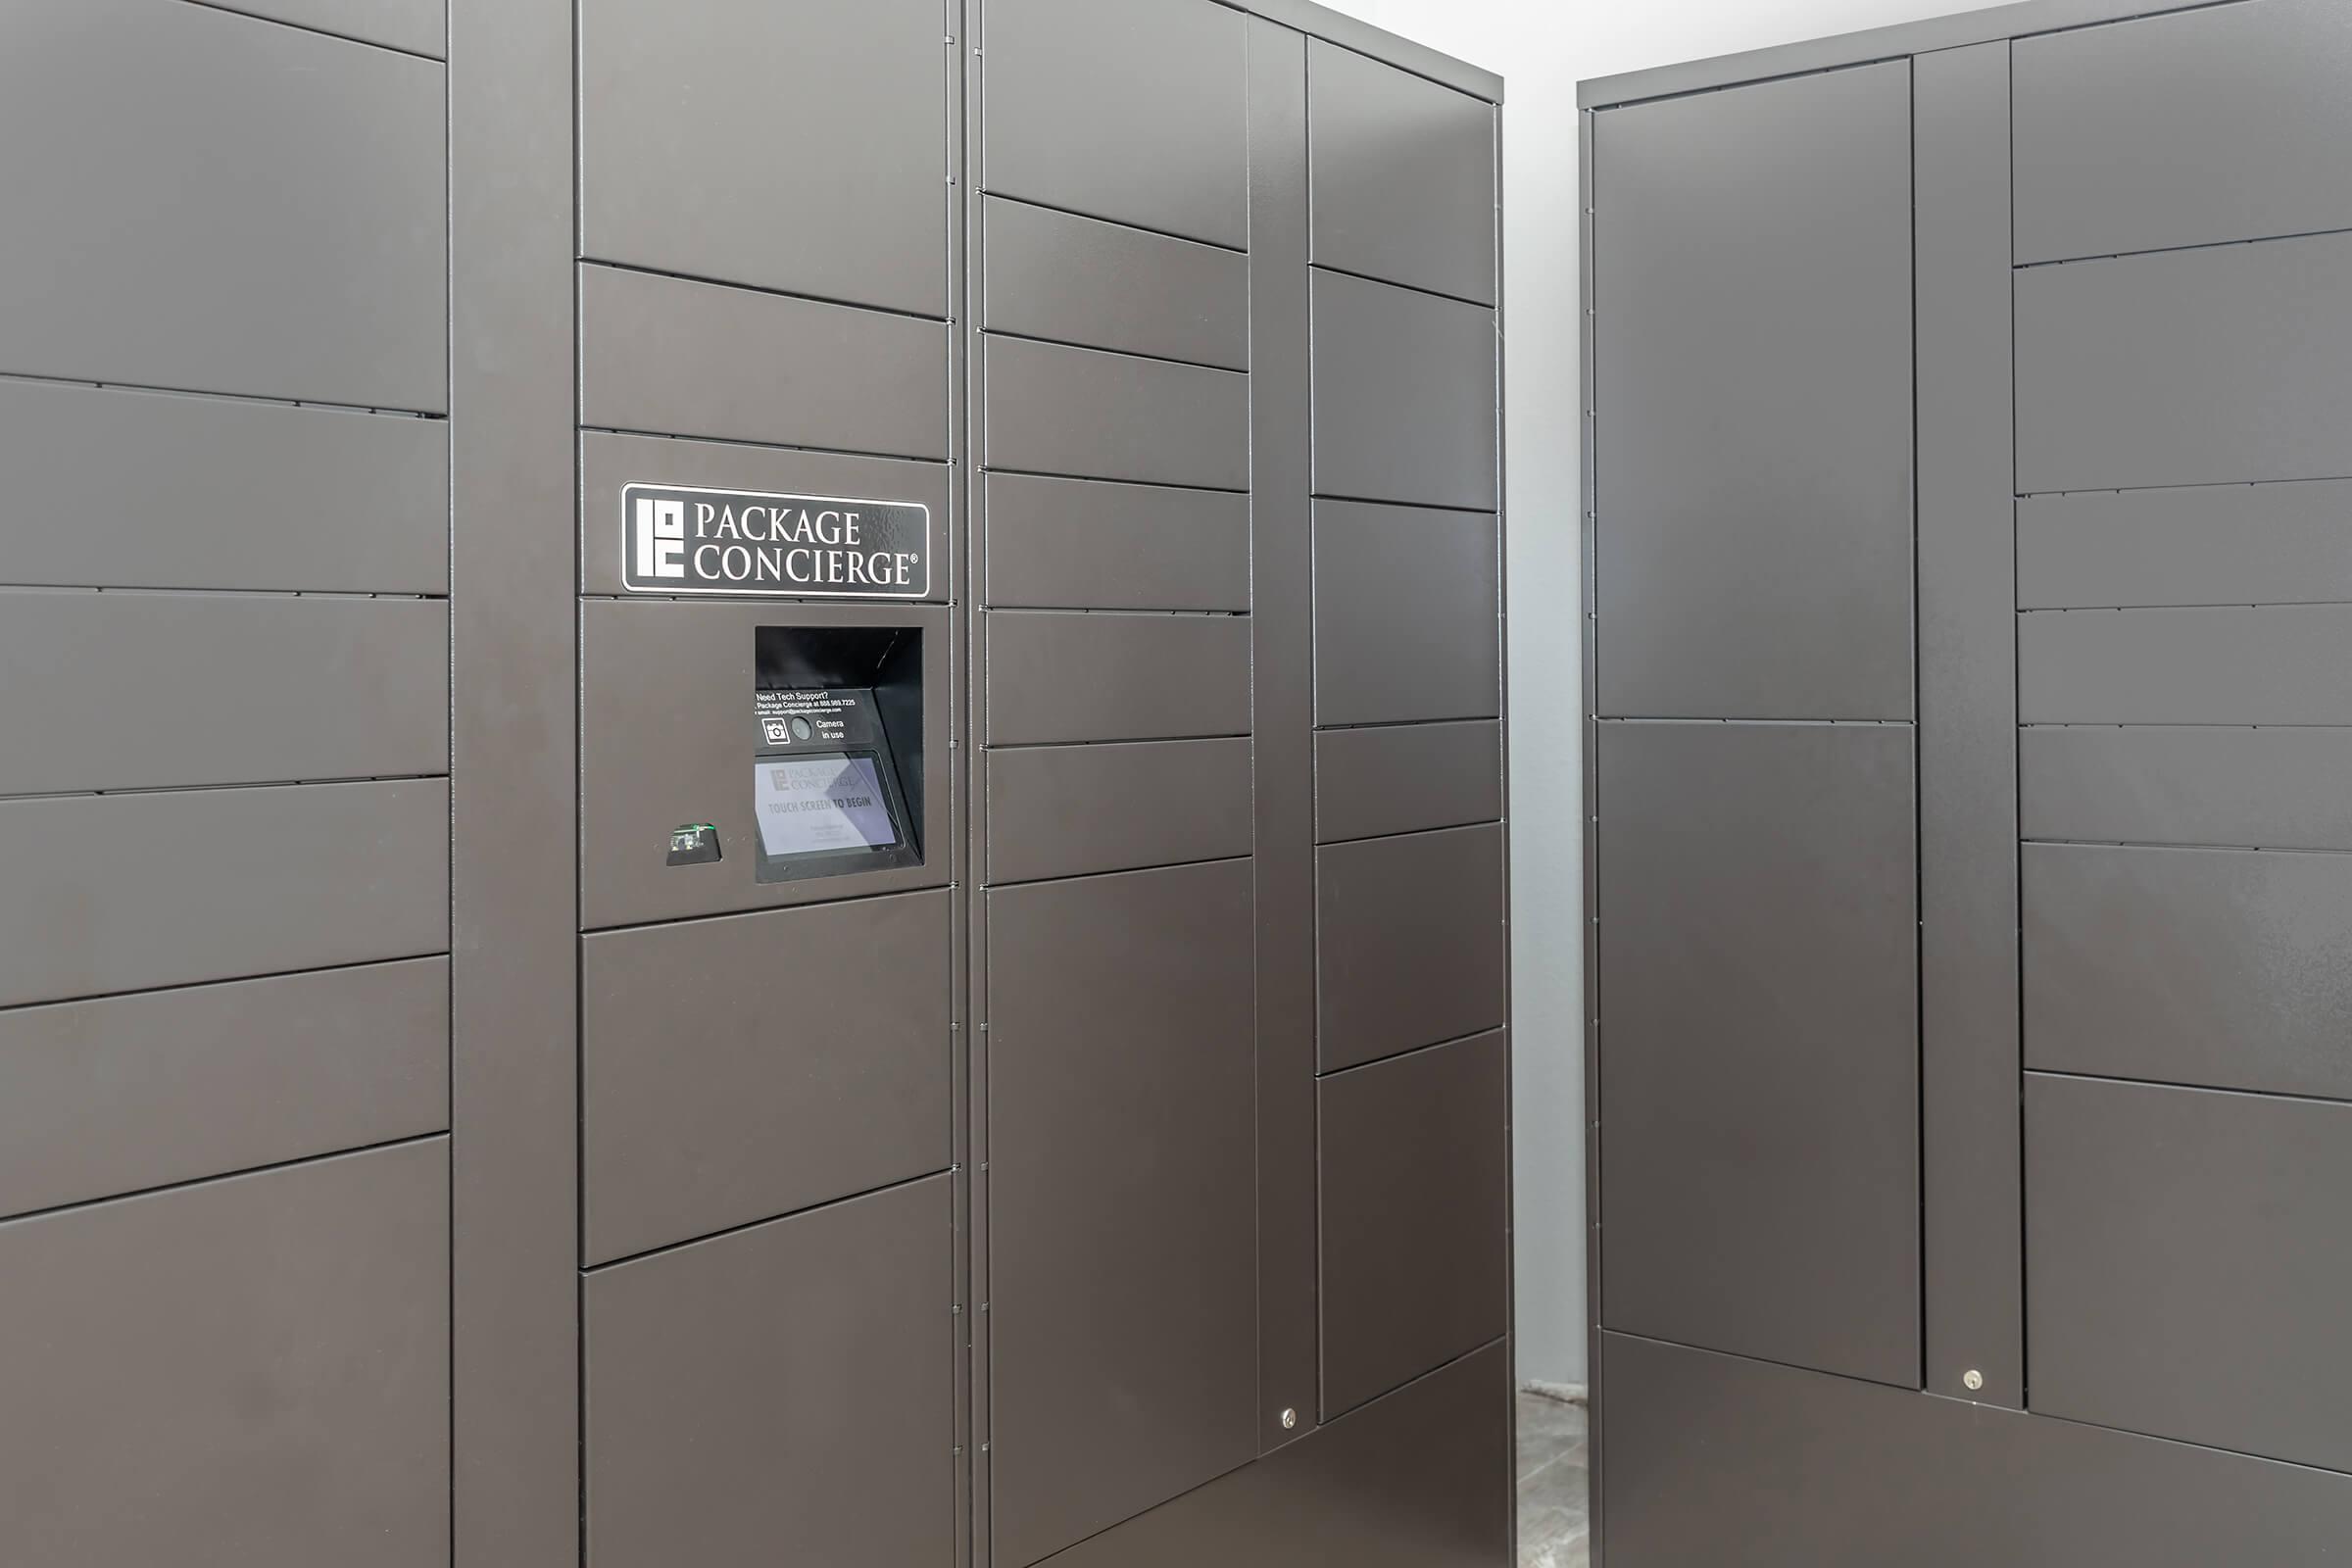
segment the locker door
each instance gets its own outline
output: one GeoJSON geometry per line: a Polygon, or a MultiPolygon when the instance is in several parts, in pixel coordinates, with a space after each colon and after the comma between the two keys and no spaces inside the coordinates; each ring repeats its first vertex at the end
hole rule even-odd
{"type": "Polygon", "coordinates": [[[1601,1318],[1613,1329],[1916,1388],[1920,1377],[1919,1032],[1912,640],[1912,204],[1910,66],[1895,62],[1599,112],[1594,118],[1593,291],[1600,317],[1594,395],[1598,1029],[1602,1223],[1601,1318]]]}

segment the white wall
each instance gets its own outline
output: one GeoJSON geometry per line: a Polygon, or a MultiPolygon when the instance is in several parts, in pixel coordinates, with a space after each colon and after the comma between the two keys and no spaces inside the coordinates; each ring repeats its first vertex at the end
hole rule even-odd
{"type": "Polygon", "coordinates": [[[1504,270],[1511,767],[1517,1353],[1521,1379],[1570,1385],[1586,1381],[1580,707],[1582,697],[1578,507],[1579,289],[1576,82],[1585,78],[1976,8],[1962,0],[1326,0],[1335,8],[1504,74],[1504,270]]]}

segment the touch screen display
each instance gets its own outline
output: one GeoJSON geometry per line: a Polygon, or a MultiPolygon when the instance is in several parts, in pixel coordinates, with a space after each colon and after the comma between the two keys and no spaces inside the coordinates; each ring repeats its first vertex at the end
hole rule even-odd
{"type": "Polygon", "coordinates": [[[770,858],[831,851],[894,847],[899,838],[873,758],[839,754],[819,754],[800,757],[764,759],[756,763],[756,808],[763,849],[770,858]]]}

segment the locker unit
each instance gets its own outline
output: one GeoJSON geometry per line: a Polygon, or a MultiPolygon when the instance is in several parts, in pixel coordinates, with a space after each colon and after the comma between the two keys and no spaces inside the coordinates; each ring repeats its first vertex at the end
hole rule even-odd
{"type": "Polygon", "coordinates": [[[2352,526],[2335,488],[2352,468],[2340,340],[2352,317],[2342,139],[2352,19],[2323,0],[2029,3],[1584,84],[1589,976],[1596,1559],[1614,1568],[1691,1563],[2319,1563],[2352,1549],[2352,1392],[2340,1375],[2352,921],[2343,800],[2352,526]]]}
{"type": "Polygon", "coordinates": [[[0,19],[0,192],[15,214],[0,244],[0,465],[13,480],[0,538],[0,1199],[1,1559],[34,1568],[167,1561],[409,1566],[445,1560],[452,1513],[450,698],[447,65],[414,6],[218,8],[129,0],[28,0],[0,19]],[[368,10],[364,43],[283,14],[368,10]]]}
{"type": "Polygon", "coordinates": [[[13,478],[0,551],[0,1560],[16,1567],[646,1568],[765,1560],[950,1568],[1152,1560],[1506,1563],[1509,1549],[1508,1063],[1495,78],[1298,0],[26,0],[0,17],[0,466],[13,478]]]}
{"type": "Polygon", "coordinates": [[[969,8],[970,314],[972,877],[973,1296],[974,1550],[994,1565],[1290,1560],[1378,1508],[1396,1527],[1368,1560],[1503,1563],[1508,1551],[1505,1211],[1506,1117],[1495,284],[1495,82],[1306,7],[1184,0],[991,0],[969,8]],[[1430,759],[1425,774],[1325,757],[1353,740],[1430,759]],[[1318,793],[1354,775],[1360,806],[1326,829],[1318,793]],[[1383,1497],[1383,1464],[1424,1465],[1449,1455],[1425,1481],[1383,1497]],[[1414,798],[1426,787],[1451,799],[1432,821],[1414,798]]]}

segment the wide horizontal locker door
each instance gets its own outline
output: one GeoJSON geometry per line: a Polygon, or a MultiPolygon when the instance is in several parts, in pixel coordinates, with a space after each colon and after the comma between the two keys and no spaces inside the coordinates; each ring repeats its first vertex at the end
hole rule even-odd
{"type": "Polygon", "coordinates": [[[2352,434],[2339,413],[2352,398],[2352,235],[2341,232],[2117,257],[2023,270],[2016,278],[2017,480],[2021,493],[2333,478],[2352,472],[2352,434]]]}
{"type": "Polygon", "coordinates": [[[2027,723],[2352,725],[2352,684],[2341,677],[2352,664],[2352,603],[2340,604],[2230,605],[2030,612],[2019,617],[2019,717],[2027,723]]]}
{"type": "Polygon", "coordinates": [[[595,1271],[584,1281],[585,1559],[594,1568],[668,1568],[679,1563],[808,1562],[854,1568],[949,1568],[955,1559],[953,1205],[943,1175],[595,1271]]]}
{"type": "Polygon", "coordinates": [[[817,447],[849,452],[944,460],[949,454],[947,404],[948,328],[941,322],[585,264],[580,270],[580,409],[582,424],[597,428],[817,447]]]}
{"type": "Polygon", "coordinates": [[[1250,608],[1250,511],[1245,494],[1151,485],[1102,483],[1024,474],[991,473],[984,478],[988,522],[984,544],[986,592],[992,608],[1012,608],[1243,612],[1250,608]]]}
{"type": "Polygon", "coordinates": [[[1320,844],[1498,820],[1502,804],[1502,752],[1498,720],[1402,725],[1379,725],[1319,731],[1314,746],[1316,838],[1320,844]]]}
{"type": "Polygon", "coordinates": [[[1490,305],[1496,301],[1494,108],[1487,102],[1321,39],[1307,44],[1310,136],[1311,256],[1314,265],[1490,305]]]}
{"type": "Polygon", "coordinates": [[[11,871],[0,897],[0,1006],[435,954],[448,950],[449,784],[436,778],[261,789],[141,792],[0,800],[0,859],[11,871]]]}
{"type": "Polygon", "coordinates": [[[2022,732],[2019,759],[2023,832],[2031,840],[2223,846],[2281,850],[2352,850],[2352,793],[2340,785],[2352,772],[2352,729],[2300,726],[2188,725],[2092,725],[2034,726],[2022,732]]]}
{"type": "Polygon", "coordinates": [[[732,0],[588,0],[579,7],[580,248],[587,259],[939,318],[948,314],[949,132],[942,113],[954,52],[938,0],[799,0],[785,7],[732,0]]]}
{"type": "Polygon", "coordinates": [[[1611,1126],[1639,1131],[1601,1140],[1602,1318],[1609,1329],[1914,1388],[1920,1369],[1918,964],[1913,740],[1906,727],[1602,722],[1599,726],[1601,1095],[1611,1126]]]}
{"type": "Polygon", "coordinates": [[[0,731],[12,739],[0,761],[0,795],[436,774],[448,769],[448,608],[444,600],[0,590],[0,666],[12,674],[0,688],[0,731]]]}
{"type": "Polygon", "coordinates": [[[449,582],[449,436],[446,421],[292,405],[26,381],[0,383],[0,462],[11,481],[4,514],[9,523],[0,578],[10,584],[445,595],[449,582]]]}
{"type": "Polygon", "coordinates": [[[2015,259],[2029,263],[2263,238],[2352,226],[2352,169],[2339,154],[2352,123],[2344,82],[2352,68],[2352,17],[2331,0],[2263,0],[2260,4],[2211,7],[2020,39],[2012,48],[2016,160],[2015,259]]]}
{"type": "Polygon", "coordinates": [[[1218,739],[994,749],[986,756],[988,873],[993,884],[1250,856],[1252,848],[1250,743],[1244,737],[1218,739]]]}
{"type": "Polygon", "coordinates": [[[0,19],[0,202],[12,216],[0,237],[0,276],[39,291],[39,308],[11,310],[0,322],[0,372],[432,413],[446,410],[445,69],[440,63],[211,7],[143,0],[21,0],[0,19]]]}
{"type": "Polygon", "coordinates": [[[1239,252],[1019,202],[988,197],[982,205],[988,257],[981,325],[989,331],[1238,369],[1249,365],[1249,257],[1239,252]]]}
{"type": "Polygon", "coordinates": [[[2352,480],[2313,481],[2041,495],[2021,501],[2017,510],[2017,602],[2020,609],[2160,607],[2352,601],[2352,480]]]}
{"type": "Polygon", "coordinates": [[[2034,1075],[2026,1087],[2029,1325],[2035,1350],[2032,1405],[2036,1412],[2337,1470],[2352,1469],[2352,1364],[2341,1352],[2343,1302],[2352,1286],[2352,1230],[2343,1223],[2343,1195],[2352,1185],[2352,1104],[2034,1075]]]}
{"type": "Polygon", "coordinates": [[[987,739],[993,746],[1247,735],[1250,729],[1249,623],[1239,616],[996,612],[988,618],[987,739]]]}
{"type": "Polygon", "coordinates": [[[982,109],[983,182],[988,191],[1040,205],[1242,250],[1249,241],[1246,17],[1211,0],[993,0],[985,9],[986,88],[982,109]]]}
{"type": "Polygon", "coordinates": [[[1891,62],[1604,111],[1593,116],[1593,157],[1607,183],[1594,197],[1595,374],[1593,571],[1598,712],[1627,716],[1904,719],[1912,714],[1913,444],[1911,95],[1908,65],[1891,62]]]}
{"type": "Polygon", "coordinates": [[[2029,844],[2023,858],[2024,1021],[2028,1064],[2060,1071],[2251,1090],[2352,1098],[2352,855],[2126,846],[2029,844]]]}
{"type": "Polygon", "coordinates": [[[982,347],[987,422],[985,460],[991,469],[1243,491],[1249,487],[1249,380],[1238,371],[1005,337],[991,337],[982,347]]]}
{"type": "Polygon", "coordinates": [[[935,891],[602,933],[582,941],[582,1124],[586,1259],[591,1265],[906,1180],[950,1164],[948,895],[935,891]]]}
{"type": "Polygon", "coordinates": [[[264,1568],[409,1568],[447,1561],[450,1522],[449,1177],[447,1140],[430,1139],[0,1224],[0,1277],[7,1279],[7,1334],[0,1337],[0,1383],[9,1391],[0,1431],[0,1560],[29,1568],[209,1562],[264,1568]]]}
{"type": "Polygon", "coordinates": [[[448,1127],[450,1004],[448,958],[425,957],[0,1010],[0,1214],[15,1214],[418,1136],[448,1127]]]}

